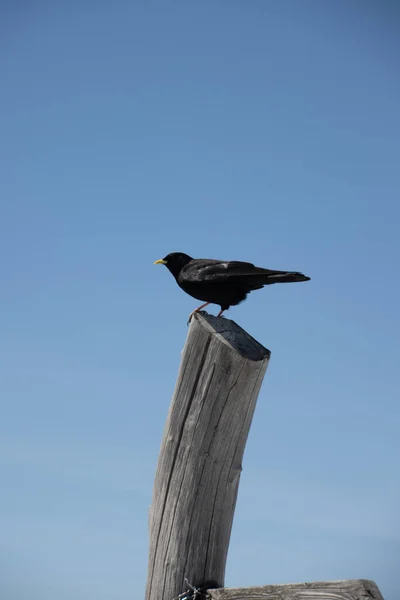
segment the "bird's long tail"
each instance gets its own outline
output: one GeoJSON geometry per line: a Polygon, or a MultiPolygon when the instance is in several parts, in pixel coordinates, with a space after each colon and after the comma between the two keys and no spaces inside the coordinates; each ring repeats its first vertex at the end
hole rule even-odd
{"type": "Polygon", "coordinates": [[[284,271],[264,270],[263,277],[263,284],[266,285],[277,283],[281,283],[300,282],[309,281],[310,278],[299,272],[284,271]]]}

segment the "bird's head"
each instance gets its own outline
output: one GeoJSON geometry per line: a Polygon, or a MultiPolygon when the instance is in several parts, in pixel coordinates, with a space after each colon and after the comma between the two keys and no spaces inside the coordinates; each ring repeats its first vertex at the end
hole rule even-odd
{"type": "Polygon", "coordinates": [[[161,264],[165,265],[174,276],[177,277],[182,268],[192,260],[192,257],[184,253],[176,252],[169,254],[162,259],[157,260],[154,264],[161,264]]]}

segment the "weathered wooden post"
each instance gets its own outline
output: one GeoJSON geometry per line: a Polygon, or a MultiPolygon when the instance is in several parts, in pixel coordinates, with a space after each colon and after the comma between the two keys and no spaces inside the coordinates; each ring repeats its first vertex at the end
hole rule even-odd
{"type": "Polygon", "coordinates": [[[155,480],[152,505],[150,511],[150,546],[146,600],[171,600],[187,589],[185,578],[196,587],[221,587],[224,583],[225,566],[241,470],[241,462],[258,394],[268,363],[270,353],[232,321],[201,313],[193,316],[184,350],[179,373],[163,436],[155,480]]]}
{"type": "Polygon", "coordinates": [[[375,584],[364,580],[233,589],[223,588],[226,561],[240,477],[242,459],[259,391],[269,362],[270,352],[232,321],[214,317],[205,313],[196,313],[193,317],[183,352],[179,373],[162,440],[149,518],[150,540],[146,600],[172,600],[192,589],[186,596],[200,599],[198,589],[207,590],[204,596],[217,600],[288,600],[292,598],[354,600],[364,598],[383,600],[375,584]]]}

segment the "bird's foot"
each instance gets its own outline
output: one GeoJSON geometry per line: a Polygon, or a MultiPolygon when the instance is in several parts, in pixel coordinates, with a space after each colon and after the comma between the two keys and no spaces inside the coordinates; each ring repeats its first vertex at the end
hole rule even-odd
{"type": "Polygon", "coordinates": [[[189,325],[194,314],[201,311],[204,308],[210,304],[210,302],[207,302],[202,305],[194,310],[189,316],[189,318],[187,324],[188,325],[189,325]]]}
{"type": "Polygon", "coordinates": [[[191,312],[188,319],[187,325],[189,325],[192,319],[194,314],[200,312],[200,308],[198,309],[197,309],[191,312]]]}

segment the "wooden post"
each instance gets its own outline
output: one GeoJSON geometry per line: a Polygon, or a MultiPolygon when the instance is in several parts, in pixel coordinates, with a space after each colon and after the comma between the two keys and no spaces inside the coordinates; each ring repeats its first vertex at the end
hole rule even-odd
{"type": "Polygon", "coordinates": [[[194,313],[184,349],[178,378],[164,431],[154,485],[153,500],[149,515],[150,543],[146,600],[172,600],[189,588],[185,580],[198,588],[218,588],[224,585],[225,566],[242,465],[242,458],[258,395],[271,353],[232,321],[202,313],[194,313]]]}

